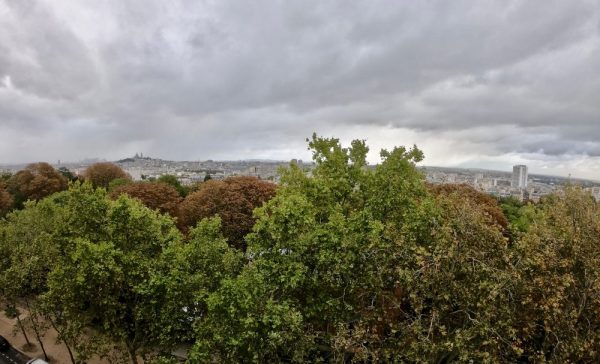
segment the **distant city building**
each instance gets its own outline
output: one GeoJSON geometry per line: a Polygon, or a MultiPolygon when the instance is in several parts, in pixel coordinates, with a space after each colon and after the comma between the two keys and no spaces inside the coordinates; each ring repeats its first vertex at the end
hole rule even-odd
{"type": "Polygon", "coordinates": [[[523,189],[527,188],[528,176],[528,169],[526,165],[515,165],[514,167],[513,165],[512,182],[512,187],[514,188],[518,188],[523,189]]]}
{"type": "Polygon", "coordinates": [[[591,193],[591,194],[594,198],[596,201],[600,201],[600,187],[596,186],[594,187],[586,188],[587,191],[591,193]]]}

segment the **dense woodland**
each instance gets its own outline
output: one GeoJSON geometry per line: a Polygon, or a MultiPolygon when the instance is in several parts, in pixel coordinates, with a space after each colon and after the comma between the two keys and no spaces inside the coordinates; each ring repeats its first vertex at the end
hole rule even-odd
{"type": "Polygon", "coordinates": [[[28,313],[17,325],[36,333],[27,340],[43,346],[43,332],[52,326],[71,354],[73,363],[84,363],[94,355],[111,356],[113,362],[171,363],[170,351],[182,344],[190,344],[189,363],[290,362],[510,363],[571,362],[595,363],[600,361],[600,209],[592,197],[575,187],[566,187],[562,193],[546,197],[538,204],[520,204],[513,200],[499,201],[463,185],[429,186],[415,166],[424,156],[416,147],[381,151],[381,163],[367,169],[365,141],[356,140],[344,148],[338,140],[313,136],[308,142],[316,167],[308,173],[293,163],[283,171],[279,185],[248,177],[236,177],[220,181],[211,180],[190,188],[179,185],[171,175],[152,182],[132,182],[129,176],[113,164],[95,164],[79,179],[66,170],[56,170],[44,163],[34,164],[13,175],[2,176],[0,187],[0,301],[7,314],[28,313]]]}

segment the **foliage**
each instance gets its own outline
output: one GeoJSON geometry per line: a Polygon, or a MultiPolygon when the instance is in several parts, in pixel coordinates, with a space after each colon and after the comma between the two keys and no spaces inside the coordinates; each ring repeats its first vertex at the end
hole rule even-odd
{"type": "Polygon", "coordinates": [[[274,196],[276,188],[275,184],[252,177],[231,177],[224,180],[211,180],[201,184],[198,191],[194,192],[187,196],[180,206],[181,218],[181,223],[184,228],[194,227],[201,219],[218,215],[221,220],[223,233],[231,245],[244,250],[246,245],[243,237],[251,230],[254,223],[253,210],[274,196]]]}
{"type": "MultiPolygon", "coordinates": [[[[184,244],[171,218],[145,207],[135,200],[122,196],[112,201],[103,189],[93,189],[91,185],[75,183],[69,190],[38,202],[28,202],[23,210],[10,214],[0,228],[0,296],[12,303],[26,299],[38,316],[40,325],[52,326],[72,354],[73,362],[86,362],[93,354],[108,355],[114,347],[121,348],[134,362],[140,354],[168,353],[169,348],[193,339],[193,324],[206,314],[206,296],[219,287],[221,280],[236,275],[242,264],[241,253],[228,247],[227,242],[220,232],[220,221],[216,219],[203,221],[191,231],[189,241],[184,244]]],[[[165,185],[178,197],[172,187],[165,185]]]]}
{"type": "Polygon", "coordinates": [[[0,185],[2,185],[6,182],[12,177],[12,173],[10,172],[0,172],[0,185]]]}
{"type": "Polygon", "coordinates": [[[350,148],[342,148],[337,139],[313,138],[309,143],[317,165],[310,178],[292,164],[284,173],[277,196],[256,212],[257,222],[248,238],[248,256],[252,259],[237,278],[225,280],[221,289],[210,295],[208,317],[198,329],[198,339],[194,355],[202,359],[215,355],[222,361],[231,362],[244,358],[259,362],[286,361],[444,361],[453,358],[486,360],[511,348],[503,341],[511,324],[509,297],[502,289],[511,283],[510,273],[502,273],[509,259],[506,243],[500,231],[473,201],[460,199],[453,196],[435,199],[428,194],[422,176],[413,165],[423,158],[419,149],[396,148],[392,151],[382,151],[383,162],[373,169],[367,167],[366,157],[368,149],[363,141],[354,141],[350,148]]]}
{"type": "Polygon", "coordinates": [[[110,192],[111,192],[123,186],[133,183],[132,179],[126,178],[117,178],[109,182],[108,189],[106,189],[110,192]]]}
{"type": "Polygon", "coordinates": [[[66,178],[49,164],[44,162],[31,164],[11,177],[7,182],[7,189],[11,194],[14,200],[14,204],[16,208],[21,208],[26,200],[39,200],[56,192],[67,189],[68,184],[66,178]]]}
{"type": "Polygon", "coordinates": [[[513,197],[500,199],[500,205],[509,223],[509,227],[512,232],[518,234],[524,233],[528,231],[531,224],[536,218],[536,210],[535,205],[523,203],[513,197]]]}
{"type": "Polygon", "coordinates": [[[188,362],[398,362],[419,363],[574,362],[591,363],[600,362],[600,209],[591,196],[572,186],[533,205],[500,199],[500,204],[468,187],[458,185],[428,186],[415,166],[424,156],[416,147],[380,151],[382,162],[369,167],[366,157],[370,149],[359,139],[344,148],[337,139],[314,136],[307,142],[317,165],[308,174],[293,163],[282,171],[280,186],[249,177],[205,182],[181,203],[188,239],[183,239],[171,216],[181,198],[174,185],[160,182],[130,183],[109,193],[88,183],[73,182],[68,191],[57,192],[42,200],[25,202],[23,209],[8,213],[0,222],[0,298],[10,309],[27,309],[30,319],[23,324],[33,330],[41,345],[46,328],[53,327],[72,355],[72,363],[85,362],[97,353],[110,362],[137,361],[141,355],[145,362],[172,363],[171,349],[182,344],[194,345],[188,362]]]}
{"type": "Polygon", "coordinates": [[[32,201],[25,203],[25,209],[9,214],[0,227],[0,248],[2,253],[0,263],[0,293],[14,303],[18,298],[31,298],[45,291],[47,274],[52,268],[59,254],[59,247],[54,245],[51,237],[55,234],[56,228],[62,218],[61,213],[49,199],[38,202],[32,201]]]}
{"type": "Polygon", "coordinates": [[[497,200],[485,193],[478,191],[474,188],[466,184],[440,184],[436,185],[429,185],[430,191],[435,195],[451,195],[455,194],[458,197],[470,200],[476,205],[483,208],[484,212],[490,216],[495,224],[497,224],[504,229],[508,229],[508,220],[500,206],[498,204],[497,200]]]}
{"type": "Polygon", "coordinates": [[[208,295],[219,288],[222,280],[231,278],[237,275],[242,265],[242,256],[240,252],[228,246],[227,242],[220,231],[220,222],[218,218],[202,220],[197,227],[191,230],[189,242],[182,244],[174,244],[165,249],[160,260],[161,264],[160,268],[150,281],[152,296],[146,301],[150,304],[148,310],[154,318],[151,329],[160,340],[163,347],[171,347],[184,342],[192,343],[194,339],[194,325],[200,322],[206,316],[208,295]],[[158,307],[155,302],[164,302],[158,307]]]}
{"type": "Polygon", "coordinates": [[[118,179],[124,179],[131,180],[131,176],[130,176],[118,166],[115,164],[107,162],[99,162],[101,163],[96,163],[90,166],[85,170],[83,174],[84,180],[89,182],[96,188],[100,187],[108,189],[111,181],[118,179]]]}
{"type": "Polygon", "coordinates": [[[163,175],[159,177],[156,181],[168,184],[174,187],[182,198],[186,196],[187,196],[188,192],[189,192],[187,188],[180,183],[176,176],[167,174],[168,175],[163,175]]]}
{"type": "Polygon", "coordinates": [[[143,298],[156,263],[164,249],[171,244],[177,244],[179,237],[172,220],[144,207],[136,201],[121,197],[113,202],[109,201],[101,190],[92,191],[88,185],[72,187],[65,203],[67,224],[61,226],[66,253],[50,273],[48,279],[48,289],[43,298],[54,305],[68,323],[77,323],[82,327],[92,327],[113,341],[124,345],[132,358],[140,351],[153,345],[157,339],[148,335],[149,320],[144,310],[149,304],[143,298]],[[78,209],[83,203],[88,208],[85,212],[78,209]]]}
{"type": "Polygon", "coordinates": [[[0,223],[0,296],[14,312],[18,312],[17,304],[24,306],[28,314],[27,320],[18,319],[18,326],[29,343],[24,329],[33,331],[44,354],[45,352],[42,339],[48,326],[41,318],[41,308],[37,299],[47,288],[47,275],[54,265],[60,253],[59,247],[53,243],[53,236],[62,218],[62,214],[51,201],[47,199],[39,202],[32,201],[26,202],[23,210],[14,212],[8,215],[6,220],[0,223]]]}
{"type": "Polygon", "coordinates": [[[120,195],[125,194],[132,198],[138,199],[147,207],[154,210],[158,210],[162,213],[166,213],[173,217],[178,217],[178,212],[179,204],[182,200],[175,188],[169,184],[161,182],[134,182],[116,188],[111,192],[110,196],[114,199],[118,198],[120,195]]]}
{"type": "Polygon", "coordinates": [[[66,167],[62,166],[57,169],[57,171],[63,175],[69,182],[74,182],[78,180],[78,177],[66,167]]]}
{"type": "Polygon", "coordinates": [[[598,362],[600,358],[600,247],[600,208],[590,195],[577,188],[568,187],[563,195],[555,195],[546,199],[540,207],[540,214],[519,243],[518,248],[521,258],[518,271],[522,292],[521,303],[514,312],[518,318],[518,343],[521,348],[524,360],[532,362],[598,362]]]}
{"type": "Polygon", "coordinates": [[[13,199],[9,192],[6,190],[2,184],[0,184],[0,218],[6,215],[11,209],[13,205],[13,199]]]}

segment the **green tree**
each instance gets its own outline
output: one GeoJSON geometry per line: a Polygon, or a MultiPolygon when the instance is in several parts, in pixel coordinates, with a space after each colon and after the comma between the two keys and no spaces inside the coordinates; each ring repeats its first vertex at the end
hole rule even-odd
{"type": "Polygon", "coordinates": [[[7,219],[0,226],[0,273],[0,294],[12,309],[18,317],[18,305],[24,307],[28,314],[28,320],[24,323],[18,320],[18,325],[27,341],[29,341],[23,329],[26,325],[32,329],[41,348],[46,356],[42,338],[47,327],[41,318],[40,306],[38,296],[47,290],[47,275],[56,262],[60,253],[58,247],[53,242],[53,236],[62,219],[61,211],[49,200],[44,200],[39,202],[32,201],[25,203],[25,208],[8,215],[7,219]]]}
{"type": "Polygon", "coordinates": [[[12,208],[13,204],[13,199],[9,192],[5,189],[3,185],[0,182],[0,218],[4,217],[12,208]]]}
{"type": "Polygon", "coordinates": [[[89,186],[73,187],[67,203],[65,233],[68,246],[67,252],[48,276],[48,291],[44,296],[45,300],[56,303],[67,321],[77,321],[81,327],[90,326],[114,342],[122,344],[129,354],[132,363],[137,363],[137,356],[155,345],[158,339],[150,334],[149,328],[152,324],[144,310],[150,303],[144,301],[152,275],[165,248],[170,245],[179,243],[180,236],[171,219],[146,208],[136,201],[122,197],[113,202],[107,199],[103,190],[91,191],[89,186]],[[81,211],[80,205],[86,205],[87,211],[81,211]]]}
{"type": "Polygon", "coordinates": [[[590,195],[577,188],[569,187],[560,195],[548,196],[540,206],[540,211],[517,246],[521,258],[518,266],[519,282],[521,286],[520,303],[514,314],[518,317],[518,344],[523,352],[522,359],[531,362],[550,362],[554,363],[577,362],[598,362],[600,358],[600,249],[600,208],[590,195]]]}
{"type": "Polygon", "coordinates": [[[309,143],[316,165],[310,177],[293,164],[284,173],[276,196],[255,212],[257,220],[252,232],[247,238],[249,263],[237,277],[224,280],[220,289],[209,296],[208,315],[198,327],[198,338],[193,356],[205,359],[215,356],[224,362],[235,362],[243,359],[258,362],[297,361],[371,361],[443,362],[456,359],[463,361],[491,361],[498,357],[514,355],[510,340],[511,329],[510,302],[511,280],[510,252],[498,226],[472,201],[449,196],[432,197],[428,192],[422,175],[414,166],[424,157],[418,149],[397,148],[381,152],[383,162],[374,168],[368,168],[366,160],[368,149],[363,141],[353,141],[349,148],[342,147],[337,139],[318,138],[315,134],[309,143]]]}
{"type": "Polygon", "coordinates": [[[536,208],[534,204],[521,202],[513,197],[509,197],[500,199],[500,205],[509,223],[509,228],[514,235],[520,235],[528,231],[531,224],[536,218],[536,208]]]}
{"type": "Polygon", "coordinates": [[[180,183],[176,176],[167,174],[168,175],[162,175],[155,181],[168,184],[174,187],[182,198],[186,197],[188,193],[189,192],[187,188],[180,183]]]}
{"type": "Polygon", "coordinates": [[[133,183],[131,179],[127,178],[117,178],[109,182],[108,189],[106,189],[110,192],[111,192],[123,186],[133,183]]]}
{"type": "Polygon", "coordinates": [[[197,232],[193,231],[191,241],[184,245],[172,219],[142,206],[139,202],[122,196],[115,201],[109,200],[104,189],[93,189],[91,185],[76,183],[69,190],[38,202],[28,202],[23,210],[11,214],[0,225],[0,297],[9,303],[25,305],[31,319],[25,325],[33,328],[39,342],[42,346],[44,330],[51,325],[59,333],[58,339],[67,345],[73,363],[85,362],[94,354],[105,355],[116,345],[129,355],[131,362],[136,362],[139,355],[156,354],[186,340],[193,331],[192,324],[201,312],[200,291],[212,292],[215,278],[235,271],[241,257],[229,249],[220,234],[218,222],[202,223],[197,232]]]}
{"type": "Polygon", "coordinates": [[[153,271],[144,292],[146,295],[142,301],[148,306],[141,310],[148,315],[148,320],[151,324],[149,330],[158,340],[160,348],[169,348],[182,343],[194,343],[194,325],[205,318],[207,311],[207,299],[209,295],[220,287],[222,280],[236,276],[242,265],[242,254],[235,249],[229,247],[226,240],[221,233],[220,222],[218,218],[202,220],[190,233],[190,239],[184,244],[171,244],[163,252],[157,269],[153,271]]]}
{"type": "Polygon", "coordinates": [[[78,177],[66,167],[62,166],[57,169],[57,171],[63,175],[68,181],[73,182],[77,181],[78,179],[78,177]]]}

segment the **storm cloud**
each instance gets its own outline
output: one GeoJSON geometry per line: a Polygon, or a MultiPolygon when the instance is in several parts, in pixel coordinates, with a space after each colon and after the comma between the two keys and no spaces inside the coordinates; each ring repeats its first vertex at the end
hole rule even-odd
{"type": "Polygon", "coordinates": [[[425,164],[504,168],[516,163],[527,163],[533,172],[567,174],[600,179],[600,3],[596,1],[315,1],[100,1],[0,0],[0,163],[97,157],[115,160],[138,152],[168,159],[309,158],[303,139],[315,132],[347,141],[355,138],[366,139],[373,148],[372,162],[377,162],[377,149],[416,143],[426,154],[425,164]]]}

